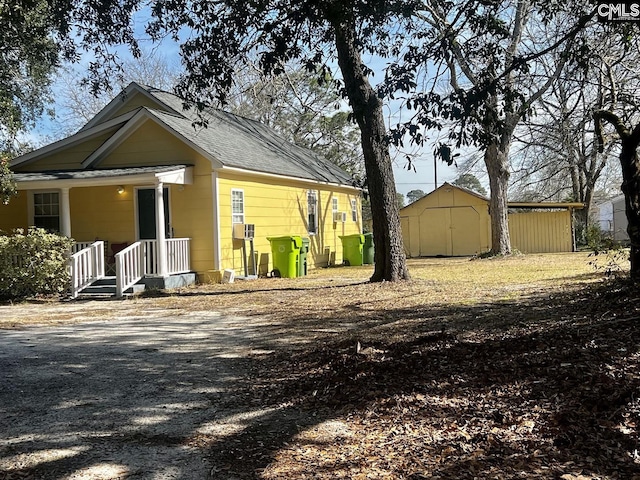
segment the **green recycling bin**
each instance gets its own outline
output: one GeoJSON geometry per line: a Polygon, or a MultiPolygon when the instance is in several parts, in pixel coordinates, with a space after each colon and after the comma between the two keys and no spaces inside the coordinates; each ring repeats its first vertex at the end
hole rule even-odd
{"type": "Polygon", "coordinates": [[[368,233],[364,234],[365,238],[363,248],[363,264],[374,264],[374,257],[375,251],[374,246],[373,233],[368,233]]]}
{"type": "Polygon", "coordinates": [[[298,271],[298,267],[300,256],[300,249],[302,245],[302,238],[298,236],[285,236],[281,237],[272,237],[266,238],[270,241],[273,260],[273,270],[276,275],[285,278],[296,278],[298,271]]]}
{"type": "Polygon", "coordinates": [[[361,266],[363,263],[363,246],[365,239],[363,234],[354,234],[352,235],[340,236],[343,248],[343,259],[346,264],[353,266],[361,266]]]}
{"type": "Polygon", "coordinates": [[[300,249],[300,253],[298,267],[298,277],[305,276],[307,275],[307,255],[309,251],[310,239],[308,238],[302,238],[302,245],[300,249]]]}

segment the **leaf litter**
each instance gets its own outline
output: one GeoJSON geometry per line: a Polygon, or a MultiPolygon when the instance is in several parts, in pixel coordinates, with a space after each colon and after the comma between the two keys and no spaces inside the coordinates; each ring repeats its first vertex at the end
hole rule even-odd
{"type": "Polygon", "coordinates": [[[638,285],[622,279],[607,280],[588,269],[583,255],[567,256],[528,256],[496,260],[423,260],[410,263],[415,281],[401,284],[366,284],[369,269],[330,269],[296,281],[280,279],[189,289],[171,294],[108,305],[112,315],[128,314],[152,306],[184,316],[191,311],[226,310],[266,319],[263,337],[247,375],[240,379],[228,406],[252,405],[271,412],[225,438],[196,433],[190,441],[205,451],[212,465],[212,478],[323,479],[335,478],[470,479],[474,478],[640,479],[638,425],[640,413],[640,332],[640,292],[638,285]]]}

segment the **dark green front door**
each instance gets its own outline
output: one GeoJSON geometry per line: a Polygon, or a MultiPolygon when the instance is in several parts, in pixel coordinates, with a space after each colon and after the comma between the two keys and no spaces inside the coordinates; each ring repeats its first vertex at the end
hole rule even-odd
{"type": "MultiPolygon", "coordinates": [[[[155,212],[156,198],[155,200],[156,191],[153,187],[148,189],[137,189],[138,223],[139,239],[156,239],[156,216],[155,212]]],[[[168,188],[164,188],[163,198],[164,202],[165,228],[165,237],[168,238],[170,233],[169,224],[168,188]]]]}

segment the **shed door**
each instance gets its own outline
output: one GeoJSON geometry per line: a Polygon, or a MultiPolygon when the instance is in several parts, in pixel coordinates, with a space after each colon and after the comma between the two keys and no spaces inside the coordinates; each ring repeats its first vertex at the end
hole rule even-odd
{"type": "Polygon", "coordinates": [[[463,256],[474,255],[480,252],[482,247],[480,221],[480,214],[474,207],[445,207],[427,209],[419,216],[420,234],[420,256],[463,256]]]}
{"type": "Polygon", "coordinates": [[[450,227],[451,231],[451,251],[453,256],[465,256],[478,254],[481,248],[480,225],[480,217],[478,212],[472,207],[459,207],[450,209],[451,221],[450,227]]]}
{"type": "Polygon", "coordinates": [[[425,210],[419,217],[420,239],[420,256],[451,256],[450,223],[450,213],[448,208],[430,208],[425,210]]]}

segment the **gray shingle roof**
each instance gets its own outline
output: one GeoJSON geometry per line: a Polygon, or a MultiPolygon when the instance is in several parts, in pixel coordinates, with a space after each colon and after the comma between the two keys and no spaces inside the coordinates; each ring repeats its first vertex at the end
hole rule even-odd
{"type": "MultiPolygon", "coordinates": [[[[156,99],[167,110],[141,107],[123,116],[123,129],[138,127],[135,121],[143,113],[154,118],[163,124],[224,167],[231,167],[249,171],[280,175],[326,183],[331,183],[348,186],[355,186],[354,179],[342,169],[311,151],[288,142],[273,129],[255,121],[216,109],[208,109],[199,116],[195,108],[185,110],[183,100],[173,94],[150,87],[132,83],[124,90],[129,93],[138,91],[156,99]],[[206,127],[196,125],[203,117],[206,121],[206,127]]],[[[80,132],[59,142],[63,147],[82,140],[90,131],[101,131],[101,125],[109,125],[116,121],[109,116],[122,106],[122,100],[114,101],[94,117],[80,132]]],[[[105,172],[94,167],[100,163],[90,162],[85,170],[59,172],[43,172],[41,180],[68,178],[97,178],[105,172]]],[[[29,161],[46,154],[48,146],[22,157],[29,161]]],[[[122,169],[123,175],[143,172],[134,172],[130,169],[122,169]]],[[[28,177],[33,180],[34,174],[28,177]]]]}
{"type": "Polygon", "coordinates": [[[225,166],[248,170],[353,186],[353,179],[340,168],[309,150],[290,143],[277,134],[274,130],[260,123],[219,110],[210,110],[203,113],[207,126],[194,126],[195,117],[187,118],[155,110],[149,110],[154,116],[180,134],[211,154],[225,166]]]}

